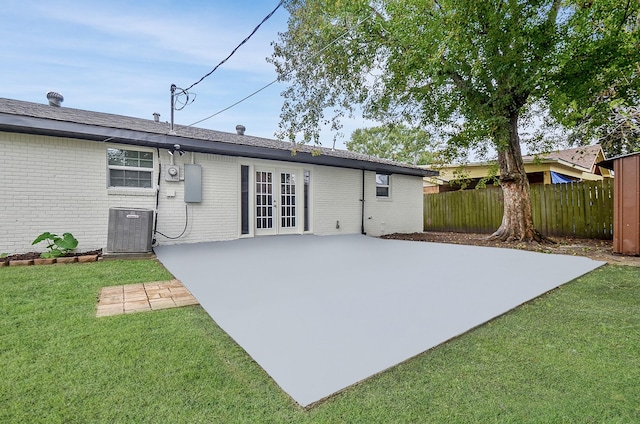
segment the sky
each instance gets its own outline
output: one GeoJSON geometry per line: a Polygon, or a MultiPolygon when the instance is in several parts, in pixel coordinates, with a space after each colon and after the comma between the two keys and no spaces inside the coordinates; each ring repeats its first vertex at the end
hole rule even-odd
{"type": "MultiPolygon", "coordinates": [[[[160,121],[170,121],[170,85],[187,88],[209,72],[235,48],[278,4],[278,0],[161,0],[111,1],[4,0],[0,18],[0,97],[46,104],[46,92],[55,91],[64,95],[63,107],[67,107],[151,119],[154,112],[160,113],[160,121]]],[[[174,123],[188,126],[222,110],[275,80],[277,75],[273,66],[265,61],[272,53],[271,42],[278,40],[278,32],[286,32],[288,13],[282,6],[231,58],[210,76],[190,90],[194,101],[175,113],[174,123]]],[[[275,138],[286,84],[276,83],[229,110],[197,124],[197,127],[234,132],[237,124],[245,125],[247,135],[275,138]]],[[[345,121],[344,138],[335,145],[342,149],[352,130],[373,125],[363,120],[345,121]]],[[[333,145],[333,134],[323,129],[320,139],[325,146],[333,145]]]]}

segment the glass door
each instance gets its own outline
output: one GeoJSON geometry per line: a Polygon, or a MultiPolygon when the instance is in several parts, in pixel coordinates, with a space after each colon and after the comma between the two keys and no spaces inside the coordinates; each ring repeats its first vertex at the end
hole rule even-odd
{"type": "Polygon", "coordinates": [[[256,235],[276,234],[277,231],[275,219],[275,203],[274,192],[273,171],[257,170],[255,181],[255,209],[256,227],[255,231],[256,235]]]}
{"type": "Polygon", "coordinates": [[[257,169],[255,175],[255,235],[262,235],[285,234],[297,233],[299,224],[298,191],[296,173],[289,170],[273,170],[257,169]]]}

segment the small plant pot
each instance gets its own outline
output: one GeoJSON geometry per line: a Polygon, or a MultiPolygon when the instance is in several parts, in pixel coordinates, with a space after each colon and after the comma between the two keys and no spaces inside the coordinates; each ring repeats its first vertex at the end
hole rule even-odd
{"type": "Polygon", "coordinates": [[[56,258],[56,263],[60,264],[61,263],[67,264],[68,263],[73,263],[77,262],[78,258],[74,256],[75,257],[60,257],[56,258]]]}
{"type": "Polygon", "coordinates": [[[9,265],[12,266],[24,266],[33,265],[34,261],[31,259],[27,260],[13,260],[9,262],[9,265]]]}
{"type": "Polygon", "coordinates": [[[39,258],[33,260],[34,265],[47,265],[52,264],[56,262],[56,258],[39,258]]]}
{"type": "Polygon", "coordinates": [[[98,258],[98,255],[83,255],[76,258],[78,258],[78,262],[81,263],[96,262],[98,258]]]}

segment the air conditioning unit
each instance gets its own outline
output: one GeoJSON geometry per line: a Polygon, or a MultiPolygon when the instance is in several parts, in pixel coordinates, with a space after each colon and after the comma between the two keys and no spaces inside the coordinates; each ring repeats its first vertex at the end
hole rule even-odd
{"type": "Polygon", "coordinates": [[[152,248],[153,214],[153,210],[143,209],[110,208],[109,213],[108,236],[106,253],[142,253],[151,252],[152,248]]]}

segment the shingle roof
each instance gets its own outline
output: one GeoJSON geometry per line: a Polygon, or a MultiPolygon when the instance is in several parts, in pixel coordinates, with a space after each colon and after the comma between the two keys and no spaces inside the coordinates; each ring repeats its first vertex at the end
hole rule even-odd
{"type": "Polygon", "coordinates": [[[50,105],[0,98],[0,129],[61,136],[70,135],[100,141],[110,140],[134,144],[152,145],[158,147],[171,146],[177,142],[193,151],[216,152],[221,149],[228,154],[234,154],[238,156],[259,157],[277,158],[294,162],[313,163],[362,169],[375,169],[412,175],[433,175],[433,171],[429,171],[415,166],[342,150],[286,142],[265,138],[218,131],[174,124],[174,131],[170,132],[169,124],[152,120],[64,107],[55,107],[50,105]],[[12,119],[12,117],[33,119],[12,119]],[[295,149],[296,155],[290,154],[295,149]]]}
{"type": "Polygon", "coordinates": [[[600,166],[610,170],[614,170],[614,162],[617,160],[623,159],[628,157],[640,155],[640,151],[636,151],[638,152],[634,152],[621,155],[609,158],[609,159],[604,160],[597,163],[597,166],[600,166]]]}
{"type": "MultiPolygon", "coordinates": [[[[538,158],[556,160],[562,160],[592,171],[598,158],[599,153],[602,152],[602,147],[596,143],[595,145],[579,147],[573,149],[559,150],[548,153],[537,155],[538,158]]],[[[523,156],[523,160],[534,160],[535,155],[528,155],[523,156]]]]}

